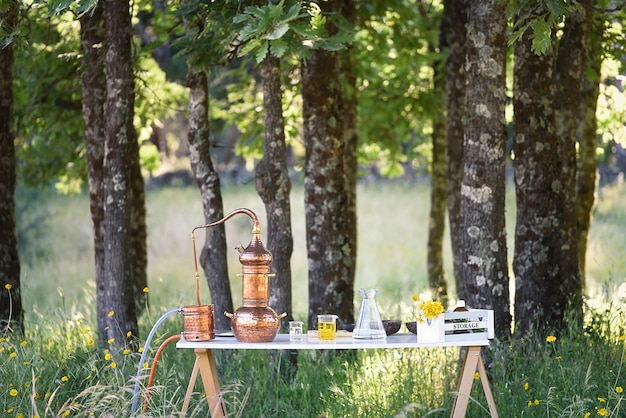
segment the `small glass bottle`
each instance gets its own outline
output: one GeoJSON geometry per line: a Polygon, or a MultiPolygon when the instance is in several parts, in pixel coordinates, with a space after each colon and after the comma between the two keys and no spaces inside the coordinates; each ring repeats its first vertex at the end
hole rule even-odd
{"type": "Polygon", "coordinates": [[[386,339],[386,334],[379,313],[375,298],[378,289],[358,289],[363,299],[360,309],[358,318],[352,335],[353,339],[362,340],[386,339]]]}

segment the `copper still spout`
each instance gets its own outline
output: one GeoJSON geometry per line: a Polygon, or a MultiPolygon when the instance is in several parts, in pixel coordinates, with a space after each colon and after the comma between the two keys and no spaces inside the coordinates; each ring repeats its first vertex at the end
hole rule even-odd
{"type": "Polygon", "coordinates": [[[241,213],[248,215],[252,219],[253,225],[252,232],[253,236],[247,248],[238,248],[240,253],[239,260],[242,265],[242,307],[236,310],[234,314],[224,313],[231,318],[231,324],[236,340],[244,342],[269,342],[274,340],[280,326],[280,318],[275,311],[268,306],[269,300],[269,277],[274,275],[269,273],[272,260],[272,255],[263,245],[260,239],[260,228],[257,216],[250,209],[240,208],[231,212],[223,218],[215,222],[195,227],[192,231],[192,239],[196,278],[196,287],[197,293],[199,288],[199,280],[195,241],[195,230],[202,228],[207,228],[220,225],[235,215],[241,213]]]}

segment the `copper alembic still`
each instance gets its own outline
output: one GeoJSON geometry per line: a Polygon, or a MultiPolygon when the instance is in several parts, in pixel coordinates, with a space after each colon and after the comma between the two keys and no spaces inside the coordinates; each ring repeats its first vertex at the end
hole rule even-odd
{"type": "MultiPolygon", "coordinates": [[[[223,223],[237,214],[247,214],[253,222],[252,237],[251,241],[246,248],[239,248],[239,260],[242,265],[242,306],[233,313],[224,312],[225,315],[231,318],[231,326],[236,340],[242,342],[269,342],[273,341],[280,327],[280,319],[287,314],[278,315],[269,305],[269,277],[273,276],[270,272],[270,265],[272,261],[272,254],[263,245],[260,239],[260,228],[258,219],[255,213],[245,208],[240,208],[233,211],[218,221],[208,224],[195,227],[192,232],[192,239],[197,293],[199,294],[199,278],[195,242],[195,233],[197,229],[214,227],[223,223]]],[[[198,296],[198,305],[200,301],[198,296]]]]}

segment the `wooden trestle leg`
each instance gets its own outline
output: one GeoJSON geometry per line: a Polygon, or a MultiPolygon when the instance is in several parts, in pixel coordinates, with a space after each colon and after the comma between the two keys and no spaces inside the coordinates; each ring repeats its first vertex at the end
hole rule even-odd
{"type": "Polygon", "coordinates": [[[181,417],[185,417],[191,398],[197,377],[199,372],[201,377],[210,411],[212,418],[224,418],[226,414],[225,408],[222,399],[215,361],[211,350],[207,349],[195,349],[196,358],[185,397],[181,413],[181,417]]]}
{"type": "Polygon", "coordinates": [[[480,351],[481,346],[468,346],[461,371],[461,376],[459,381],[458,388],[451,413],[451,418],[461,418],[465,416],[474,379],[477,369],[479,374],[483,389],[489,408],[490,413],[492,418],[498,418],[498,415],[486,372],[480,351]]]}

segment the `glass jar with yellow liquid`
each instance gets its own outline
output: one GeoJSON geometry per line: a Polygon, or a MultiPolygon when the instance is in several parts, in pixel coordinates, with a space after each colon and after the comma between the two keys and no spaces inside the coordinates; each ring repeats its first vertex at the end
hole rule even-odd
{"type": "Polygon", "coordinates": [[[336,321],[338,316],[331,314],[323,314],[318,316],[318,336],[319,340],[336,340],[336,321]]]}

